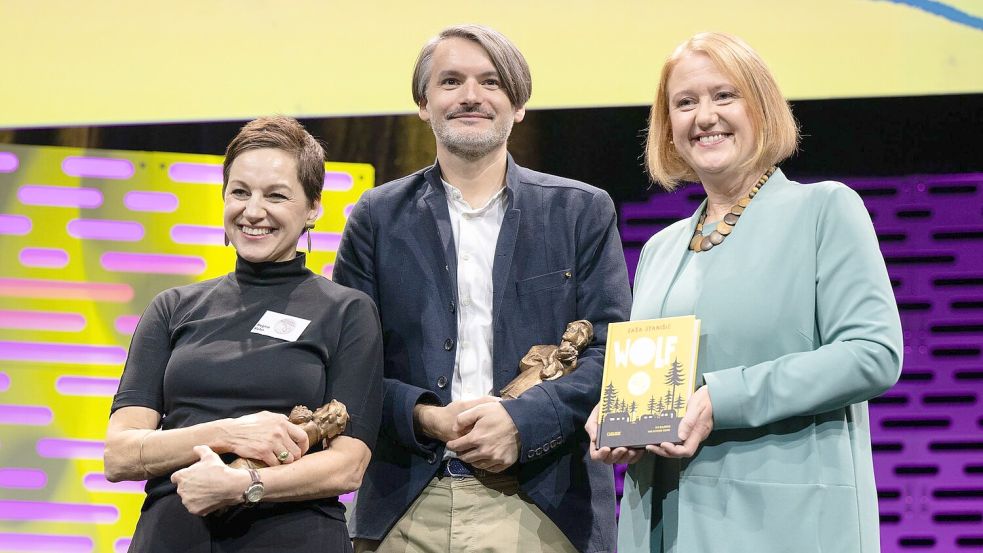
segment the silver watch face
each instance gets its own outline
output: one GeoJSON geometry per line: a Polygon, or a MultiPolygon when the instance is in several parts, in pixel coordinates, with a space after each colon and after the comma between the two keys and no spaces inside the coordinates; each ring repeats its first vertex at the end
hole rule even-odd
{"type": "Polygon", "coordinates": [[[262,483],[253,483],[245,490],[244,495],[245,501],[249,503],[254,503],[259,502],[262,498],[264,494],[264,488],[262,483]]]}

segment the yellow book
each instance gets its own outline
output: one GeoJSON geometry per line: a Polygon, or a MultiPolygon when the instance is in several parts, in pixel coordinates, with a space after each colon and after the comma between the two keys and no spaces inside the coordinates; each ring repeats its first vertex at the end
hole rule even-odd
{"type": "Polygon", "coordinates": [[[700,330],[700,321],[691,315],[686,316],[615,323],[609,324],[599,414],[598,447],[637,447],[664,442],[679,442],[678,425],[685,413],[689,398],[695,388],[697,359],[700,330]]]}

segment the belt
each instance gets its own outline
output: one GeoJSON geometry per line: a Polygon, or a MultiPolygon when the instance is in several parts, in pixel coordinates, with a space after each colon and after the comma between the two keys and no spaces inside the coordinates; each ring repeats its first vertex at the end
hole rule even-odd
{"type": "Polygon", "coordinates": [[[471,465],[456,458],[450,458],[441,463],[439,474],[441,476],[449,476],[458,478],[485,477],[490,474],[488,471],[474,467],[471,465]]]}

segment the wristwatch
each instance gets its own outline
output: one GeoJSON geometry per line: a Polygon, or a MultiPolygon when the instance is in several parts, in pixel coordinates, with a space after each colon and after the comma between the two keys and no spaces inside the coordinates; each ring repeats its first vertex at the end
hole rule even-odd
{"type": "Polygon", "coordinates": [[[259,502],[263,498],[265,490],[264,485],[260,478],[258,471],[252,468],[247,468],[251,478],[251,483],[246,489],[243,494],[243,498],[245,505],[249,506],[254,505],[259,502]]]}

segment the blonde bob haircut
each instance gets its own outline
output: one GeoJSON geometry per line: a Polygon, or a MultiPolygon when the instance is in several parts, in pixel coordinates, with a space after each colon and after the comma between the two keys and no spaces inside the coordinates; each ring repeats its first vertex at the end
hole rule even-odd
{"type": "Polygon", "coordinates": [[[757,144],[753,155],[745,164],[749,172],[762,172],[792,155],[798,147],[799,130],[788,103],[781,93],[773,76],[760,56],[743,40],[725,33],[709,32],[695,35],[678,46],[663,65],[658,90],[651,110],[645,154],[647,168],[652,179],[667,190],[673,190],[680,181],[698,182],[698,176],[679,154],[673,144],[667,93],[667,82],[674,68],[687,54],[698,53],[707,55],[735,86],[745,102],[757,144]]]}

